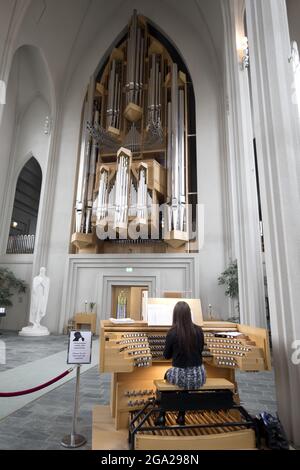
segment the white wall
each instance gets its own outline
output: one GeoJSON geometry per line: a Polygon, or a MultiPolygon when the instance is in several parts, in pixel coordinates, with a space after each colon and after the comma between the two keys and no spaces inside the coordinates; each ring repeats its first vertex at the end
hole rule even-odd
{"type": "Polygon", "coordinates": [[[35,48],[29,46],[18,49],[15,55],[8,83],[7,103],[5,107],[2,124],[0,128],[0,183],[0,218],[2,222],[2,229],[0,233],[0,253],[5,254],[16,184],[19,174],[26,162],[33,156],[37,159],[42,169],[44,178],[46,172],[50,141],[49,136],[44,134],[44,127],[46,116],[50,116],[50,108],[43,91],[47,87],[46,72],[39,51],[35,48]]]}
{"type": "MultiPolygon", "coordinates": [[[[5,256],[17,181],[19,175],[23,167],[33,155],[40,164],[43,174],[43,181],[46,174],[49,152],[50,136],[45,134],[44,129],[46,116],[50,116],[50,107],[48,103],[49,92],[46,91],[49,86],[46,69],[38,49],[28,46],[17,49],[12,66],[8,84],[7,97],[0,133],[0,219],[1,223],[0,240],[0,264],[5,266],[9,263],[11,270],[17,275],[23,276],[26,281],[31,284],[33,256],[30,257],[30,264],[27,257],[24,265],[24,255],[9,255],[5,256]]],[[[10,311],[9,319],[2,321],[2,328],[19,329],[20,324],[28,314],[27,304],[25,300],[21,305],[16,301],[10,311]]],[[[45,187],[42,183],[40,207],[42,207],[45,187]]]]}
{"type": "MultiPolygon", "coordinates": [[[[143,256],[139,255],[70,255],[67,260],[66,267],[65,285],[63,290],[62,307],[59,329],[61,331],[68,321],[76,313],[84,311],[84,301],[95,302],[98,319],[97,326],[99,326],[101,320],[109,318],[111,314],[111,292],[114,285],[123,285],[148,286],[150,297],[163,297],[165,291],[174,291],[183,292],[191,290],[189,297],[194,298],[196,290],[195,286],[198,282],[196,278],[198,270],[193,256],[180,254],[171,257],[164,255],[148,254],[143,256]],[[125,269],[129,266],[133,269],[129,274],[125,269]]],[[[45,321],[50,326],[53,321],[50,311],[45,321]]]]}
{"type": "Polygon", "coordinates": [[[0,128],[0,213],[1,219],[2,221],[4,216],[3,213],[4,209],[3,205],[7,179],[9,171],[9,165],[13,140],[16,130],[16,124],[17,90],[17,61],[14,62],[11,73],[8,87],[7,88],[7,94],[6,98],[5,111],[3,114],[3,119],[0,128]]]}
{"type": "Polygon", "coordinates": [[[49,140],[49,136],[44,134],[44,128],[46,116],[49,116],[49,107],[48,105],[41,96],[36,96],[26,110],[21,120],[17,143],[15,159],[16,165],[16,169],[22,169],[27,160],[27,156],[31,153],[39,163],[44,174],[46,167],[48,154],[49,140]]]}

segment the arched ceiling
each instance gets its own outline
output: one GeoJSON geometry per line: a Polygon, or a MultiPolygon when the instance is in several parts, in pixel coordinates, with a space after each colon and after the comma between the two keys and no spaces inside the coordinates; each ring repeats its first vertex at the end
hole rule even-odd
{"type": "Polygon", "coordinates": [[[15,52],[8,84],[9,90],[12,85],[14,88],[14,93],[16,96],[16,112],[18,116],[24,112],[28,106],[37,95],[41,96],[47,103],[50,107],[51,100],[50,85],[47,72],[44,61],[38,48],[33,46],[22,46],[15,52]]]}
{"type": "MultiPolygon", "coordinates": [[[[91,46],[94,38],[98,36],[102,28],[115,19],[121,20],[125,27],[129,19],[128,15],[124,16],[125,5],[130,12],[136,7],[139,13],[143,14],[143,1],[138,0],[32,0],[24,18],[19,34],[19,44],[34,44],[39,46],[46,57],[56,89],[65,81],[69,73],[75,69],[81,58],[91,46]],[[119,17],[122,13],[124,18],[119,17]]],[[[151,11],[158,12],[162,2],[169,8],[174,10],[190,27],[199,32],[203,41],[211,54],[217,55],[221,54],[223,41],[223,26],[221,6],[221,0],[185,0],[185,2],[179,2],[172,0],[151,0],[151,11]]]]}

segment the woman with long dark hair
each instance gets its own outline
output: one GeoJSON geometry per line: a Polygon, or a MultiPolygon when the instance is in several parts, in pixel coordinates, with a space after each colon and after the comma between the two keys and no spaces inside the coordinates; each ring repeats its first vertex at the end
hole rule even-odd
{"type": "MultiPolygon", "coordinates": [[[[168,369],[165,375],[165,379],[170,383],[178,386],[184,389],[191,390],[201,388],[204,384],[206,380],[206,372],[202,362],[202,353],[204,346],[204,336],[201,328],[193,323],[190,307],[186,302],[180,301],[175,305],[173,313],[173,324],[166,337],[164,356],[165,359],[172,359],[172,368],[168,369]]],[[[164,413],[160,413],[156,421],[156,425],[163,425],[165,421],[164,413]]],[[[185,421],[185,417],[184,412],[180,412],[177,418],[177,423],[183,425],[185,421]]]]}

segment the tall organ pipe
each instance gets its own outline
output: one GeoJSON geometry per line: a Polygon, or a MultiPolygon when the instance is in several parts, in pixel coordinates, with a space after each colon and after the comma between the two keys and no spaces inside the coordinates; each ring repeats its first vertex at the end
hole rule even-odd
{"type": "Polygon", "coordinates": [[[147,191],[146,174],[146,170],[145,168],[141,168],[139,172],[138,194],[137,199],[137,214],[138,218],[147,220],[147,191]]]}
{"type": "Polygon", "coordinates": [[[173,64],[172,69],[171,101],[168,105],[168,132],[169,136],[168,143],[168,170],[172,169],[172,179],[171,184],[168,174],[168,192],[171,185],[171,192],[172,198],[171,202],[172,208],[171,225],[173,229],[183,231],[184,229],[185,206],[186,198],[185,175],[185,130],[184,123],[185,119],[184,98],[184,91],[178,89],[178,69],[176,64],[173,64]]]}
{"type": "Polygon", "coordinates": [[[127,157],[123,155],[119,156],[118,166],[116,180],[116,185],[115,208],[116,208],[115,215],[115,227],[126,224],[128,219],[128,207],[129,193],[130,183],[129,162],[127,157]]]}
{"type": "Polygon", "coordinates": [[[126,86],[127,94],[127,103],[132,102],[140,106],[142,102],[142,86],[144,62],[144,49],[145,45],[142,30],[138,24],[137,12],[134,10],[132,23],[129,30],[127,48],[127,72],[126,76],[127,80],[126,86]]]}
{"type": "Polygon", "coordinates": [[[180,89],[179,94],[179,195],[180,213],[179,228],[182,232],[184,230],[184,226],[185,206],[186,199],[185,176],[185,156],[184,133],[184,91],[180,89]]]}
{"type": "Polygon", "coordinates": [[[178,200],[179,179],[178,170],[179,170],[178,165],[178,71],[177,64],[173,64],[172,69],[172,89],[171,93],[172,101],[172,192],[173,200],[172,205],[177,204],[178,200]]]}
{"type": "MultiPolygon", "coordinates": [[[[92,138],[92,143],[90,159],[89,166],[88,185],[87,190],[87,206],[85,226],[85,233],[89,233],[90,229],[92,212],[93,204],[93,192],[95,180],[96,166],[98,151],[98,146],[96,140],[92,138]]],[[[99,124],[99,120],[100,114],[98,109],[96,105],[94,112],[94,128],[97,128],[99,124]]]]}
{"type": "Polygon", "coordinates": [[[179,184],[179,199],[180,203],[185,203],[185,193],[186,195],[185,188],[185,154],[184,131],[184,91],[180,89],[179,94],[179,177],[180,175],[179,184]]]}
{"type": "Polygon", "coordinates": [[[86,150],[86,145],[87,137],[86,128],[88,112],[88,104],[86,100],[84,107],[82,129],[82,134],[80,155],[80,159],[79,166],[77,187],[76,202],[76,227],[75,229],[76,233],[81,232],[82,227],[82,223],[84,208],[83,193],[85,172],[86,158],[85,160],[86,150]]]}
{"type": "Polygon", "coordinates": [[[172,105],[170,101],[168,104],[168,138],[167,159],[168,178],[167,182],[167,202],[170,203],[172,202],[172,105]]]}
{"type": "Polygon", "coordinates": [[[88,180],[90,163],[91,145],[91,138],[88,133],[87,128],[87,123],[92,121],[93,117],[94,90],[95,86],[94,78],[91,78],[88,90],[88,96],[84,108],[82,128],[82,135],[80,157],[78,179],[76,201],[76,232],[85,232],[85,220],[87,216],[86,210],[87,206],[88,186],[88,180]]]}
{"type": "Polygon", "coordinates": [[[144,59],[144,40],[145,39],[141,38],[141,50],[140,63],[139,82],[139,105],[142,106],[142,95],[143,81],[143,77],[144,59]]]}
{"type": "Polygon", "coordinates": [[[105,219],[107,215],[108,192],[108,173],[107,171],[103,171],[100,176],[99,189],[98,196],[97,217],[97,223],[101,222],[101,220],[105,219]]]}

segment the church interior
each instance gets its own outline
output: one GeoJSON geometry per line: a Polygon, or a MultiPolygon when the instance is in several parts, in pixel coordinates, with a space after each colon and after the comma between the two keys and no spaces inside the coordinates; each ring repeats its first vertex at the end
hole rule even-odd
{"type": "Polygon", "coordinates": [[[48,450],[81,448],[87,450],[235,450],[268,447],[267,433],[261,436],[257,422],[275,417],[280,433],[276,445],[300,449],[300,410],[297,400],[300,389],[300,222],[297,216],[300,205],[300,2],[296,0],[193,0],[178,3],[170,0],[17,0],[0,2],[0,450],[48,450]],[[185,390],[163,379],[172,362],[165,358],[164,349],[177,304],[187,303],[193,323],[203,331],[204,345],[202,357],[207,379],[202,388],[185,390]],[[157,425],[157,413],[166,413],[163,425],[157,425]],[[185,423],[178,424],[177,412],[185,412],[185,423]]]}

